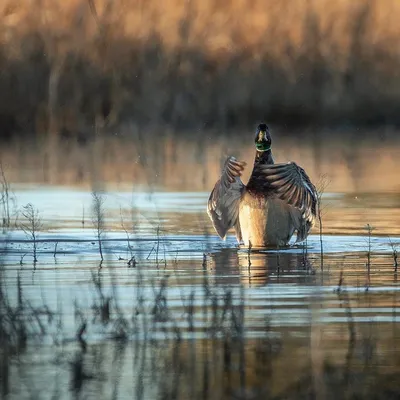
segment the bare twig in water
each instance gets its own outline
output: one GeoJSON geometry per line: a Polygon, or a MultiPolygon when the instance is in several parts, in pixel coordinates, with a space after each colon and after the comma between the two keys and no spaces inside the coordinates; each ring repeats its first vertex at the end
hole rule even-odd
{"type": "Polygon", "coordinates": [[[152,309],[153,320],[157,322],[163,322],[168,321],[169,317],[170,317],[167,302],[166,290],[167,288],[169,275],[165,275],[161,280],[160,285],[158,291],[153,287],[154,292],[155,296],[154,305],[152,309]]]}
{"type": "Polygon", "coordinates": [[[279,276],[280,273],[280,247],[278,244],[277,246],[276,260],[277,264],[277,272],[279,276]]]}
{"type": "Polygon", "coordinates": [[[81,344],[82,346],[86,347],[86,342],[83,337],[84,332],[85,333],[87,325],[87,321],[83,321],[77,331],[76,335],[77,339],[81,344]]]}
{"type": "Polygon", "coordinates": [[[339,280],[337,289],[336,290],[337,293],[341,292],[343,283],[343,268],[340,272],[339,280]]]}
{"type": "Polygon", "coordinates": [[[342,290],[344,283],[343,268],[340,273],[338,288],[337,287],[336,292],[339,298],[344,304],[346,308],[346,313],[348,325],[349,335],[349,349],[353,349],[355,344],[356,338],[355,326],[351,308],[350,300],[347,291],[342,290]]]}
{"type": "MultiPolygon", "coordinates": [[[[121,226],[124,231],[126,235],[127,241],[128,246],[127,246],[130,253],[130,261],[135,258],[133,254],[133,249],[130,243],[131,238],[129,233],[125,226],[125,225],[122,213],[122,209],[120,207],[120,214],[121,226]]],[[[129,263],[128,261],[128,264],[130,267],[129,263]]]]}
{"type": "Polygon", "coordinates": [[[136,266],[136,261],[135,256],[132,256],[130,260],[129,260],[127,264],[128,264],[128,268],[129,267],[135,268],[136,266]]]}
{"type": "Polygon", "coordinates": [[[105,228],[105,224],[104,217],[105,219],[104,206],[104,199],[102,194],[96,191],[92,191],[92,222],[95,229],[99,250],[100,258],[101,258],[100,267],[104,259],[103,254],[102,241],[104,233],[105,228]]]}
{"type": "Polygon", "coordinates": [[[1,183],[0,202],[2,205],[3,212],[2,219],[2,224],[3,228],[9,227],[10,225],[10,186],[7,180],[1,163],[0,164],[0,175],[1,183]]]}
{"type": "Polygon", "coordinates": [[[56,241],[54,250],[53,257],[56,258],[57,252],[58,241],[56,241]]]}
{"type": "Polygon", "coordinates": [[[354,347],[356,340],[356,334],[354,320],[353,318],[351,306],[349,298],[347,291],[343,291],[338,294],[340,299],[344,301],[346,309],[346,313],[348,325],[349,335],[349,348],[354,348],[354,347]]]}
{"type": "Polygon", "coordinates": [[[92,374],[87,374],[84,369],[84,356],[83,358],[84,353],[81,351],[76,354],[76,355],[72,362],[70,362],[71,374],[71,380],[70,384],[71,386],[71,390],[76,393],[79,393],[82,387],[85,380],[95,379],[92,374]]]}
{"type": "Polygon", "coordinates": [[[22,255],[20,259],[20,264],[22,267],[23,263],[23,260],[27,253],[26,253],[22,255]]]}
{"type": "Polygon", "coordinates": [[[155,245],[154,244],[148,255],[146,258],[147,261],[154,250],[155,249],[155,245]]]}
{"type": "Polygon", "coordinates": [[[82,228],[84,228],[85,222],[85,209],[83,204],[82,206],[82,221],[81,219],[82,228]]]}
{"type": "Polygon", "coordinates": [[[160,236],[160,228],[161,227],[157,226],[157,237],[156,254],[156,263],[158,268],[159,259],[158,256],[159,252],[160,236]]]}
{"type": "Polygon", "coordinates": [[[94,304],[92,307],[100,317],[102,323],[107,324],[110,319],[110,305],[112,298],[108,296],[105,296],[103,288],[102,278],[100,272],[97,276],[92,270],[92,282],[99,296],[100,301],[99,305],[94,304]]]}
{"type": "Polygon", "coordinates": [[[398,264],[398,252],[396,248],[394,243],[391,240],[389,236],[389,242],[392,249],[393,262],[394,270],[397,274],[398,264]]]}
{"type": "Polygon", "coordinates": [[[207,268],[207,254],[205,253],[203,253],[203,255],[202,268],[205,269],[207,268]]]}
{"type": "Polygon", "coordinates": [[[368,244],[367,257],[366,268],[367,272],[366,283],[366,289],[368,292],[368,290],[370,286],[370,279],[371,259],[371,235],[373,229],[374,229],[370,224],[366,224],[366,229],[368,233],[368,244]]]}
{"type": "Polygon", "coordinates": [[[42,227],[42,225],[38,210],[34,208],[32,204],[30,203],[23,207],[22,215],[25,220],[20,224],[21,228],[29,240],[32,240],[33,244],[33,261],[35,265],[37,262],[37,240],[38,232],[42,227]]]}
{"type": "Polygon", "coordinates": [[[319,181],[317,185],[317,214],[319,225],[320,252],[321,265],[321,269],[323,272],[324,264],[323,240],[323,235],[322,212],[322,197],[324,193],[326,188],[330,182],[326,174],[325,174],[321,176],[319,181]]]}

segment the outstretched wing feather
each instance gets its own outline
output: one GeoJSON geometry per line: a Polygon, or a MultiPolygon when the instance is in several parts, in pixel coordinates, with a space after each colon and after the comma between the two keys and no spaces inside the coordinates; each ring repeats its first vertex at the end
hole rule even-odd
{"type": "Polygon", "coordinates": [[[295,163],[291,162],[286,164],[263,165],[258,167],[257,175],[264,177],[264,186],[278,197],[289,205],[293,207],[291,212],[293,221],[296,227],[297,233],[297,241],[305,240],[316,218],[318,197],[316,189],[305,171],[295,163]]]}
{"type": "Polygon", "coordinates": [[[238,219],[239,211],[239,205],[241,197],[245,187],[240,178],[245,167],[246,163],[238,161],[233,157],[229,157],[226,161],[220,178],[216,183],[209,197],[207,211],[210,218],[216,231],[221,238],[225,237],[227,232],[230,228],[235,227],[236,235],[239,241],[241,240],[240,224],[238,219]]]}

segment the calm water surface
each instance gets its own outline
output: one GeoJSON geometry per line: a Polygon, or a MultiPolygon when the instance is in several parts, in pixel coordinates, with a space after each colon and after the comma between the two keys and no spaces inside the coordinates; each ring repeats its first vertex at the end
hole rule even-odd
{"type": "MultiPolygon", "coordinates": [[[[19,206],[31,202],[38,210],[43,226],[37,237],[37,263],[33,265],[32,242],[21,229],[12,228],[2,233],[2,268],[3,324],[10,334],[2,351],[2,395],[8,399],[110,398],[119,399],[194,399],[335,398],[370,397],[395,398],[400,388],[396,374],[400,365],[399,290],[394,252],[400,249],[400,197],[395,194],[349,194],[325,193],[324,198],[322,249],[317,225],[305,245],[249,253],[246,249],[238,248],[233,234],[222,242],[215,234],[204,211],[208,192],[104,192],[104,231],[101,235],[104,257],[101,264],[91,208],[91,192],[45,187],[17,187],[13,193],[19,206]],[[367,223],[373,228],[370,236],[366,228],[367,223]],[[21,325],[27,331],[21,336],[21,325]]],[[[24,220],[21,213],[12,213],[12,223],[20,227],[24,220]]]]}

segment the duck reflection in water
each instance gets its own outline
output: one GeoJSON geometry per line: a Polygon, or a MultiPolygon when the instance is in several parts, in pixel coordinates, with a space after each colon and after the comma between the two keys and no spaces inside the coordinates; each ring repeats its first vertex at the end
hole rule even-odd
{"type": "Polygon", "coordinates": [[[216,285],[219,282],[224,285],[229,284],[237,284],[241,283],[245,285],[256,286],[261,286],[270,283],[305,283],[313,279],[313,267],[307,253],[299,249],[293,249],[281,251],[257,252],[255,251],[248,252],[247,250],[234,248],[225,248],[210,254],[211,262],[211,267],[215,273],[216,285]]]}

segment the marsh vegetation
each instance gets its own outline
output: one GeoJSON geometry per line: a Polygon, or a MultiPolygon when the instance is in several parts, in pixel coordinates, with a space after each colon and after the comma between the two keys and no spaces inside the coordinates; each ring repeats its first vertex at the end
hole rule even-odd
{"type": "MultiPolygon", "coordinates": [[[[11,226],[1,239],[1,305],[0,328],[2,360],[2,393],[6,399],[80,396],[103,392],[104,397],[145,399],[156,398],[201,398],[205,399],[236,398],[334,398],[339,392],[343,398],[395,398],[400,388],[395,377],[399,366],[398,291],[395,251],[400,247],[399,236],[379,235],[379,231],[354,223],[353,234],[339,234],[329,220],[324,224],[323,247],[324,267],[322,271],[319,226],[304,246],[258,252],[238,249],[233,236],[223,243],[214,235],[204,231],[208,224],[203,210],[207,193],[179,193],[103,192],[99,203],[90,191],[50,189],[37,191],[16,189],[13,194],[24,203],[27,195],[34,204],[43,204],[40,215],[45,227],[37,238],[37,263],[18,263],[22,255],[32,251],[32,242],[18,226],[11,226]],[[94,229],[91,224],[82,225],[82,210],[101,204],[101,230],[94,229]],[[55,204],[57,198],[57,219],[45,204],[55,204]],[[99,267],[99,240],[102,245],[104,260],[99,267]],[[179,210],[173,208],[179,202],[179,210]]],[[[333,208],[357,210],[345,197],[325,193],[322,198],[326,213],[333,208]]],[[[393,206],[388,212],[393,214],[398,210],[393,206]]]]}

